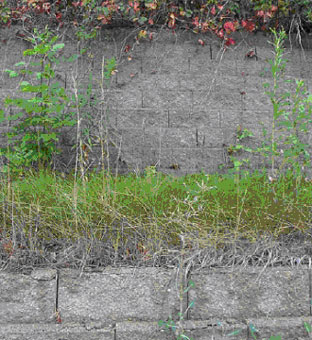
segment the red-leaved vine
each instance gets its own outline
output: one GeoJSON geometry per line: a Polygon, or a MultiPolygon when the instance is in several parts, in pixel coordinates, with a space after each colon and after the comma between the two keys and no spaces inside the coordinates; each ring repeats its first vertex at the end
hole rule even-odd
{"type": "MultiPolygon", "coordinates": [[[[155,0],[132,1],[128,0],[107,0],[103,1],[93,0],[72,1],[26,0],[14,0],[15,5],[9,5],[13,1],[0,0],[0,27],[8,27],[21,21],[27,28],[32,28],[34,22],[40,21],[61,27],[65,24],[92,30],[118,22],[126,22],[141,28],[136,40],[144,38],[152,40],[153,36],[151,29],[160,24],[165,25],[174,32],[177,27],[183,27],[196,33],[212,32],[221,39],[225,41],[226,46],[235,45],[235,40],[229,36],[234,32],[241,30],[252,32],[257,29],[268,31],[271,26],[277,27],[282,19],[287,20],[300,17],[300,19],[311,24],[312,20],[312,11],[307,0],[298,0],[291,3],[287,1],[279,1],[279,8],[271,2],[277,1],[267,0],[251,0],[246,4],[231,0],[213,0],[203,1],[155,0]],[[241,15],[243,6],[251,16],[247,18],[241,15]]],[[[202,45],[206,42],[201,38],[197,42],[202,45]]]]}

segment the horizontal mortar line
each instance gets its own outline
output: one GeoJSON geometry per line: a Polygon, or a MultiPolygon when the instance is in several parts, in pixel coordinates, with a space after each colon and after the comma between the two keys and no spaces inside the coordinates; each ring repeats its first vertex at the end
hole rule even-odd
{"type": "MultiPolygon", "coordinates": [[[[128,326],[138,325],[136,326],[153,325],[158,326],[159,318],[152,321],[136,321],[132,320],[116,321],[106,324],[100,321],[82,322],[77,321],[64,322],[60,324],[48,323],[10,323],[0,324],[0,335],[5,331],[9,334],[13,326],[20,326],[15,328],[11,333],[17,334],[21,333],[25,333],[25,331],[43,330],[48,328],[52,329],[61,329],[72,328],[73,333],[81,332],[81,328],[92,331],[107,330],[114,330],[115,328],[130,325],[128,326]],[[23,327],[25,329],[20,329],[19,327],[23,327]]],[[[196,319],[184,320],[184,329],[193,329],[194,324],[199,328],[217,325],[218,317],[213,316],[213,317],[206,319],[196,319]]],[[[280,321],[292,319],[291,320],[299,321],[300,324],[305,319],[310,321],[311,316],[290,316],[276,317],[270,314],[270,318],[264,316],[262,317],[249,317],[248,320],[253,320],[254,323],[265,321],[271,322],[273,320],[280,321]]],[[[229,317],[222,319],[222,324],[226,325],[230,328],[238,324],[242,324],[242,319],[229,317]]],[[[166,330],[166,328],[161,328],[159,325],[159,330],[166,330]]]]}
{"type": "Polygon", "coordinates": [[[41,332],[47,332],[49,331],[53,332],[62,330],[68,332],[68,328],[70,328],[70,333],[80,333],[83,331],[91,331],[98,332],[102,330],[113,331],[115,326],[111,324],[106,326],[95,326],[91,323],[71,322],[64,322],[59,324],[55,323],[12,323],[0,324],[0,335],[2,334],[9,335],[10,333],[19,334],[24,334],[27,332],[32,332],[36,331],[41,332]]]}
{"type": "MultiPolygon", "coordinates": [[[[167,114],[168,113],[168,109],[163,108],[159,108],[151,106],[142,108],[143,107],[134,107],[130,108],[124,107],[118,107],[112,106],[111,105],[110,110],[123,111],[142,111],[151,112],[149,111],[156,112],[163,112],[167,114]]],[[[216,113],[228,112],[229,108],[225,107],[222,109],[217,108],[208,110],[205,112],[218,112],[216,113]]],[[[230,108],[231,112],[237,112],[241,113],[248,110],[230,108]]],[[[271,110],[259,110],[255,112],[258,113],[264,113],[271,114],[271,110]]],[[[194,111],[191,115],[197,112],[202,112],[205,110],[201,109],[194,109],[194,111]]],[[[195,104],[198,105],[205,105],[205,103],[201,104],[195,104]]],[[[180,111],[178,108],[175,110],[180,111]]],[[[171,112],[170,109],[169,112],[171,112]]],[[[185,113],[188,114],[188,112],[185,113]]]]}

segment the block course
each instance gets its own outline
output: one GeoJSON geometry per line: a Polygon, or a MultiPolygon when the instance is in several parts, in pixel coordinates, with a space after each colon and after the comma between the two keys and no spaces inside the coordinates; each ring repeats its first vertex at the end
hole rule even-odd
{"type": "MultiPolygon", "coordinates": [[[[66,334],[66,339],[125,339],[133,335],[142,339],[173,339],[172,330],[158,326],[157,322],[161,320],[166,321],[171,315],[176,324],[179,310],[178,283],[175,270],[148,267],[144,268],[122,268],[106,268],[93,273],[74,269],[35,268],[27,274],[4,272],[0,273],[1,290],[0,295],[0,338],[6,340],[27,338],[31,340],[36,339],[55,339],[66,334]],[[62,322],[56,324],[55,317],[56,295],[58,309],[62,322]]],[[[253,324],[257,330],[257,338],[268,338],[272,335],[281,335],[282,339],[309,338],[303,322],[312,323],[310,307],[311,269],[306,266],[290,268],[283,267],[265,268],[235,268],[206,268],[190,273],[189,277],[196,285],[183,296],[183,312],[187,307],[187,302],[196,301],[185,317],[184,324],[185,335],[197,339],[226,339],[229,333],[240,330],[235,339],[250,339],[249,323],[253,324]]]]}
{"type": "MultiPolygon", "coordinates": [[[[141,170],[150,165],[157,164],[157,169],[168,174],[181,175],[198,172],[202,169],[208,173],[227,172],[219,169],[219,165],[224,164],[229,167],[230,161],[226,151],[230,144],[234,145],[237,124],[252,131],[256,137],[245,139],[242,145],[255,147],[261,145],[262,135],[262,126],[258,123],[262,120],[269,134],[273,118],[273,107],[262,86],[264,82],[273,83],[268,60],[274,57],[272,52],[274,48],[269,42],[274,38],[264,34],[236,33],[232,35],[237,44],[223,52],[220,46],[220,41],[212,35],[196,35],[190,32],[178,30],[176,35],[164,30],[155,31],[153,41],[143,40],[135,44],[133,32],[129,29],[115,28],[111,30],[103,29],[95,40],[90,42],[91,59],[85,56],[80,59],[76,70],[71,63],[57,65],[56,72],[58,79],[69,93],[74,92],[71,70],[76,72],[78,87],[87,87],[90,70],[93,75],[92,96],[98,98],[98,105],[82,110],[91,116],[82,118],[82,126],[89,128],[94,143],[93,150],[89,155],[89,166],[98,167],[101,160],[98,141],[99,134],[105,135],[105,131],[100,131],[99,120],[102,116],[105,129],[106,113],[110,121],[106,124],[110,130],[108,135],[111,170],[115,170],[118,164],[119,173],[126,173],[137,168],[141,170]],[[110,84],[101,91],[99,85],[103,55],[106,61],[115,55],[118,65],[116,74],[111,77],[110,84]],[[246,52],[256,48],[257,58],[245,58],[246,52]],[[127,54],[123,50],[128,43],[135,49],[127,54]],[[198,45],[198,38],[205,40],[205,46],[198,45]],[[121,143],[121,153],[119,157],[116,149],[121,143]],[[172,164],[177,164],[179,168],[172,168],[172,164]],[[270,72],[264,73],[266,67],[270,72]],[[132,56],[130,61],[126,58],[132,56]]],[[[286,78],[303,79],[309,92],[311,88],[311,39],[306,37],[302,40],[304,51],[298,44],[295,35],[291,35],[292,46],[288,40],[285,41],[285,58],[290,60],[286,65],[286,78]]],[[[9,38],[7,43],[0,46],[1,54],[5,56],[3,60],[3,69],[11,69],[15,63],[23,59],[22,52],[31,45],[15,37],[13,29],[5,31],[9,38]]],[[[73,168],[74,163],[73,151],[68,151],[76,142],[76,128],[62,128],[60,144],[64,154],[56,157],[56,167],[73,168]]],[[[7,74],[3,73],[0,83],[0,98],[3,99],[9,94],[15,97],[21,97],[21,93],[17,91],[18,79],[9,79],[7,74]]],[[[77,52],[77,43],[73,32],[68,32],[62,37],[65,44],[63,55],[68,57],[77,52]]],[[[251,161],[251,168],[260,168],[263,163],[259,156],[243,152],[238,158],[248,157],[251,161]]],[[[295,85],[286,84],[281,80],[279,84],[281,93],[288,89],[294,94],[295,85]]],[[[300,137],[311,147],[311,132],[300,137]]],[[[1,125],[0,132],[7,132],[7,127],[1,125]]],[[[306,169],[307,176],[312,176],[312,169],[306,169]]],[[[3,136],[0,143],[6,143],[3,136]]]]}

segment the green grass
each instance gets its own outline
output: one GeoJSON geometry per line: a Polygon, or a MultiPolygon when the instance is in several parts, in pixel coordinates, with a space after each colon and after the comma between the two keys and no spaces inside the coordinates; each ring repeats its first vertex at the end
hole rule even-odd
{"type": "Polygon", "coordinates": [[[246,238],[251,241],[256,241],[259,236],[269,233],[275,237],[299,230],[307,235],[311,225],[312,188],[311,181],[304,178],[294,178],[290,172],[271,182],[265,172],[256,172],[237,181],[233,176],[216,174],[211,176],[203,173],[177,177],[170,176],[159,173],[149,176],[138,176],[134,174],[113,177],[107,173],[88,172],[83,178],[75,177],[73,173],[64,178],[58,173],[50,171],[24,173],[23,178],[2,178],[0,194],[0,215],[2,231],[12,235],[12,219],[17,226],[19,221],[25,235],[34,234],[34,222],[37,218],[35,235],[40,239],[57,239],[81,237],[86,235],[93,236],[104,242],[109,240],[117,247],[122,237],[135,238],[150,249],[156,250],[153,246],[164,247],[173,247],[180,244],[179,234],[188,233],[194,239],[196,234],[204,246],[207,234],[217,248],[229,233],[236,238],[246,238]],[[131,226],[121,231],[112,227],[114,221],[120,222],[125,217],[131,226]],[[152,244],[146,244],[146,240],[157,240],[152,244]]]}

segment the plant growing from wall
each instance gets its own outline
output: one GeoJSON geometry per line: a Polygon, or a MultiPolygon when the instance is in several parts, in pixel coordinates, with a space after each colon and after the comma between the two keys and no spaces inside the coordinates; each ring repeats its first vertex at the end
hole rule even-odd
{"type": "MultiPolygon", "coordinates": [[[[312,112],[312,95],[308,93],[303,80],[296,80],[297,87],[294,95],[291,95],[288,91],[279,96],[277,95],[278,85],[278,79],[285,68],[286,60],[282,59],[283,48],[282,47],[282,42],[286,35],[284,31],[280,32],[278,37],[276,30],[271,30],[275,37],[275,59],[269,61],[274,82],[272,91],[267,91],[264,93],[269,95],[273,106],[273,120],[271,137],[270,141],[266,140],[262,143],[261,147],[254,150],[245,147],[239,144],[230,147],[233,152],[242,149],[249,152],[260,152],[262,156],[267,157],[271,154],[271,167],[272,175],[276,176],[275,161],[275,156],[284,155],[284,159],[279,169],[279,173],[286,163],[290,163],[295,171],[295,175],[299,175],[301,171],[297,159],[301,153],[305,157],[303,167],[309,164],[309,160],[310,156],[306,149],[307,144],[302,143],[299,139],[299,131],[308,132],[307,124],[312,122],[311,116],[312,112]],[[282,149],[280,154],[277,150],[277,144],[275,136],[276,127],[283,126],[287,127],[280,131],[294,131],[291,135],[285,138],[284,145],[292,144],[290,149],[283,151],[282,149]],[[285,101],[282,100],[292,97],[293,103],[292,112],[288,112],[282,107],[290,105],[289,100],[285,101]],[[276,121],[283,116],[284,121],[276,121]]],[[[242,132],[240,127],[237,134],[239,141],[254,134],[246,129],[242,132]]],[[[235,172],[243,164],[232,156],[230,157],[234,164],[235,172]]],[[[263,136],[266,137],[268,131],[263,127],[263,136]]],[[[270,87],[269,83],[264,83],[262,87],[266,88],[270,87]]],[[[286,82],[291,82],[294,80],[283,80],[286,82]]],[[[243,162],[249,162],[245,158],[243,162]]],[[[278,140],[282,140],[282,135],[278,140]]]]}
{"type": "MultiPolygon", "coordinates": [[[[260,148],[254,149],[248,148],[240,144],[232,146],[228,149],[228,153],[234,153],[240,150],[244,150],[248,152],[259,153],[264,157],[269,157],[271,154],[271,172],[274,180],[277,173],[275,166],[275,156],[285,155],[279,170],[280,173],[285,164],[290,163],[295,171],[297,189],[301,180],[301,175],[300,166],[296,160],[300,154],[304,154],[305,158],[304,163],[302,168],[309,163],[309,154],[305,149],[306,145],[299,140],[298,132],[301,131],[307,132],[307,124],[312,122],[311,116],[312,112],[312,95],[310,94],[306,97],[299,96],[307,94],[306,88],[302,89],[304,82],[296,80],[297,87],[295,93],[292,97],[294,106],[291,113],[286,111],[283,107],[290,105],[289,101],[282,101],[292,96],[288,92],[284,93],[280,96],[277,95],[278,85],[278,79],[285,68],[286,60],[282,59],[283,48],[281,47],[282,42],[286,35],[284,31],[281,31],[278,37],[276,30],[271,30],[275,37],[275,59],[269,61],[273,78],[273,90],[264,92],[269,95],[273,106],[273,122],[272,127],[271,140],[265,140],[262,144],[260,148]],[[286,126],[283,131],[291,131],[295,132],[285,139],[284,145],[292,144],[292,147],[280,153],[277,150],[277,142],[275,136],[275,132],[277,126],[286,126]],[[280,117],[284,117],[284,121],[277,121],[280,117]],[[308,119],[307,122],[300,124],[304,119],[308,119]]],[[[227,172],[235,174],[235,182],[237,186],[237,228],[240,223],[240,217],[243,210],[243,204],[240,208],[239,202],[243,199],[240,196],[240,188],[239,184],[240,178],[240,166],[244,163],[249,163],[249,159],[238,160],[233,156],[229,156],[234,165],[234,169],[227,172]]],[[[243,129],[239,126],[237,130],[237,142],[253,135],[253,132],[243,129]]],[[[267,131],[263,127],[263,136],[266,137],[267,131]]],[[[263,83],[264,88],[269,87],[269,83],[263,83]]],[[[249,171],[243,171],[243,176],[248,175],[249,171]]],[[[246,192],[244,192],[243,203],[245,198],[246,192]]],[[[290,82],[293,80],[285,80],[285,82],[290,82]]],[[[281,135],[278,140],[282,139],[281,135]]]]}
{"type": "Polygon", "coordinates": [[[186,252],[185,249],[185,236],[180,234],[179,236],[182,242],[182,246],[181,253],[179,257],[179,279],[180,285],[179,290],[180,308],[180,312],[178,313],[179,319],[176,326],[173,320],[172,321],[172,316],[169,316],[169,320],[165,323],[162,319],[157,323],[160,327],[164,325],[168,328],[171,328],[175,335],[177,340],[181,340],[183,339],[188,340],[192,340],[192,338],[187,337],[184,333],[183,324],[184,316],[190,308],[194,307],[195,301],[192,301],[183,313],[183,294],[187,293],[191,288],[195,286],[194,282],[191,280],[188,282],[190,286],[183,290],[183,269],[185,262],[184,256],[186,252]]]}
{"type": "MultiPolygon", "coordinates": [[[[89,163],[88,155],[92,148],[93,144],[91,139],[89,126],[82,129],[82,120],[86,117],[86,123],[90,125],[94,118],[89,112],[88,108],[93,112],[95,107],[98,103],[97,95],[92,93],[93,77],[92,70],[89,71],[89,83],[85,94],[81,93],[78,84],[79,72],[78,63],[75,68],[75,72],[72,72],[72,77],[74,88],[74,93],[72,97],[72,107],[77,111],[77,125],[76,144],[71,147],[77,149],[75,165],[74,200],[75,223],[78,229],[77,200],[77,182],[78,164],[79,166],[84,192],[86,193],[86,187],[85,182],[89,179],[85,175],[89,163]],[[83,140],[83,136],[87,138],[87,140],[83,140]]],[[[116,67],[116,62],[115,57],[110,58],[105,65],[103,62],[102,77],[100,84],[102,86],[105,78],[108,87],[111,76],[115,73],[116,67]]],[[[76,33],[79,41],[78,45],[84,41],[94,38],[96,35],[96,31],[92,32],[95,34],[87,34],[84,29],[81,29],[76,33]]],[[[89,52],[88,57],[92,59],[93,55],[89,52]]],[[[84,48],[80,51],[85,52],[87,48],[84,48]]],[[[101,103],[104,104],[104,99],[101,103]]],[[[86,194],[84,197],[86,201],[86,194]]]]}
{"type": "MultiPolygon", "coordinates": [[[[89,81],[86,93],[86,96],[78,92],[77,80],[78,78],[78,64],[76,70],[76,76],[73,75],[73,81],[75,86],[73,98],[74,105],[77,110],[78,120],[78,124],[80,128],[80,125],[81,109],[89,106],[92,111],[94,108],[98,103],[97,95],[92,93],[93,77],[92,71],[90,69],[89,76],[89,81]]],[[[82,141],[80,137],[80,132],[78,127],[77,131],[77,144],[73,146],[76,147],[79,145],[80,151],[80,165],[82,165],[88,157],[88,151],[93,145],[90,136],[90,130],[88,126],[82,130],[83,135],[87,137],[88,143],[82,141]]],[[[106,63],[103,63],[102,77],[101,81],[97,80],[102,86],[105,78],[106,86],[109,87],[110,85],[110,80],[112,76],[116,73],[116,60],[114,56],[106,61],[106,63]]],[[[95,38],[96,34],[96,30],[91,34],[87,34],[84,29],[77,31],[78,40],[85,40],[95,38]]],[[[83,116],[87,118],[86,122],[89,124],[92,120],[91,114],[87,113],[83,116]]],[[[80,170],[83,177],[85,170],[81,166],[80,170]]],[[[76,168],[75,172],[77,172],[78,160],[77,158],[76,163],[76,168]]],[[[94,56],[90,53],[88,55],[91,59],[94,56]]]]}
{"type": "MultiPolygon", "coordinates": [[[[16,64],[17,71],[7,69],[6,71],[10,77],[15,77],[19,75],[35,75],[35,79],[32,83],[27,81],[20,82],[20,91],[24,93],[36,94],[31,99],[7,97],[4,102],[6,108],[10,106],[16,106],[22,110],[16,114],[8,117],[4,117],[4,113],[2,109],[0,122],[14,120],[23,117],[22,121],[13,127],[13,132],[7,133],[8,139],[8,147],[0,149],[1,155],[5,155],[10,164],[4,168],[4,172],[12,171],[15,172],[22,172],[21,166],[30,167],[34,162],[38,162],[38,168],[42,169],[47,166],[51,167],[51,159],[53,155],[60,152],[55,145],[58,140],[59,133],[57,129],[64,126],[73,126],[77,122],[71,118],[73,113],[64,114],[67,104],[70,100],[66,94],[64,89],[59,82],[50,82],[56,75],[51,63],[59,63],[55,56],[64,46],[64,44],[55,44],[59,36],[50,37],[51,33],[46,28],[44,33],[39,34],[38,30],[34,29],[34,37],[28,40],[34,45],[34,48],[25,50],[23,56],[40,56],[40,62],[30,62],[30,66],[39,66],[41,71],[34,71],[26,69],[26,63],[22,61],[16,64]],[[32,84],[39,81],[38,85],[32,84]],[[15,137],[20,138],[12,140],[15,137]]],[[[74,59],[79,56],[73,55],[74,59]]],[[[71,56],[68,61],[72,60],[71,56]]]]}

